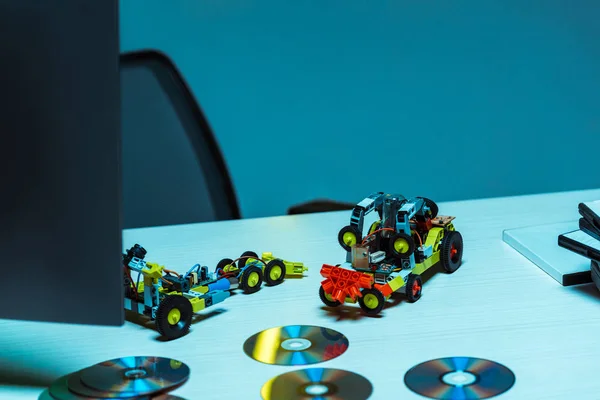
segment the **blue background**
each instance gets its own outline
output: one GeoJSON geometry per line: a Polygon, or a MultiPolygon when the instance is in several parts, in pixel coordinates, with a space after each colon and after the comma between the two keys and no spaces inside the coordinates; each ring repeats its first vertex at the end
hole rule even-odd
{"type": "Polygon", "coordinates": [[[284,214],[289,205],[318,197],[357,202],[373,191],[399,192],[407,196],[423,195],[441,201],[600,187],[597,157],[600,141],[600,1],[410,1],[310,0],[287,2],[272,0],[121,0],[122,49],[126,51],[147,48],[161,49],[174,60],[194,91],[213,128],[228,163],[244,217],[284,214]]]}

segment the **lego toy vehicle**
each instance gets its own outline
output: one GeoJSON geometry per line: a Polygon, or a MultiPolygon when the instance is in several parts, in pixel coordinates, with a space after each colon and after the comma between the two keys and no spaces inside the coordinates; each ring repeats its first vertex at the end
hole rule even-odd
{"type": "Polygon", "coordinates": [[[235,260],[227,258],[221,260],[216,266],[215,273],[220,277],[227,277],[231,280],[237,281],[244,293],[249,294],[254,293],[259,290],[263,282],[270,286],[274,286],[283,282],[286,277],[302,277],[304,272],[308,270],[303,263],[286,261],[279,258],[274,257],[271,252],[264,252],[260,258],[255,252],[249,251],[245,251],[239,258],[235,260]]]}
{"type": "Polygon", "coordinates": [[[447,273],[454,273],[462,264],[463,242],[461,234],[455,230],[453,223],[454,217],[446,216],[438,216],[438,206],[431,200],[420,197],[406,200],[403,196],[386,194],[379,192],[371,195],[358,204],[352,212],[350,225],[341,229],[338,236],[339,243],[347,252],[346,262],[350,264],[352,269],[324,264],[320,272],[325,279],[321,284],[319,291],[322,302],[328,306],[334,307],[346,302],[354,303],[358,302],[363,311],[368,314],[378,314],[383,308],[387,299],[395,292],[404,293],[411,303],[420,299],[422,292],[422,274],[439,262],[447,273]],[[378,211],[379,219],[372,224],[366,236],[362,235],[364,216],[374,210],[378,211]]]}
{"type": "Polygon", "coordinates": [[[125,309],[150,318],[155,321],[156,327],[159,333],[168,339],[176,339],[188,333],[191,325],[193,314],[227,299],[230,295],[228,290],[231,286],[232,282],[208,272],[208,267],[197,264],[192,267],[184,275],[180,275],[157,264],[144,261],[147,251],[137,243],[123,255],[125,295],[124,302],[125,309]],[[138,272],[136,283],[132,278],[132,272],[138,272]],[[139,280],[143,274],[143,283],[139,280]]]}

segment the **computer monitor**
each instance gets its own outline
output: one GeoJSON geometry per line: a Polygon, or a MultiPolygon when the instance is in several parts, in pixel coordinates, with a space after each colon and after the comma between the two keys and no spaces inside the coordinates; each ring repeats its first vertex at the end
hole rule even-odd
{"type": "Polygon", "coordinates": [[[0,168],[1,172],[0,215],[0,318],[102,325],[122,325],[124,321],[121,229],[120,116],[118,0],[87,1],[75,0],[0,0],[0,168]]]}

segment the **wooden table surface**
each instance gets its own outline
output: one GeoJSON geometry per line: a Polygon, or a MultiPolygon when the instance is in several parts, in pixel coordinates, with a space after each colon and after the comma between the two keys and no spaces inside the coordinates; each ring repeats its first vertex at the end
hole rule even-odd
{"type": "Polygon", "coordinates": [[[337,233],[349,220],[350,212],[340,212],[129,230],[124,233],[124,248],[140,242],[148,251],[147,258],[181,272],[197,262],[212,268],[223,257],[237,258],[244,250],[269,251],[284,259],[303,262],[310,268],[305,278],[287,280],[277,287],[264,287],[253,295],[235,294],[224,302],[204,311],[188,336],[169,342],[160,341],[156,331],[132,322],[118,328],[7,321],[0,321],[0,375],[11,375],[12,381],[21,385],[0,385],[0,399],[35,399],[55,378],[108,359],[139,355],[155,355],[181,360],[191,367],[190,380],[173,393],[189,400],[210,399],[260,399],[261,386],[275,375],[303,368],[266,365],[247,357],[241,347],[248,337],[267,328],[288,325],[316,325],[338,330],[348,337],[351,346],[341,357],[309,367],[339,368],[361,374],[373,383],[373,399],[421,399],[403,384],[404,373],[416,364],[434,358],[457,356],[479,357],[498,361],[513,370],[516,376],[515,386],[499,399],[600,399],[600,382],[597,378],[600,355],[600,294],[592,284],[564,288],[502,241],[502,230],[542,223],[577,220],[577,203],[600,198],[600,190],[517,197],[441,203],[440,214],[456,216],[455,226],[463,235],[465,248],[462,267],[453,275],[435,274],[424,285],[422,298],[413,305],[404,301],[390,303],[379,317],[365,317],[356,304],[330,310],[323,306],[318,295],[320,265],[342,263],[345,254],[337,242],[337,233]],[[29,378],[18,379],[19,374],[29,378]]]}

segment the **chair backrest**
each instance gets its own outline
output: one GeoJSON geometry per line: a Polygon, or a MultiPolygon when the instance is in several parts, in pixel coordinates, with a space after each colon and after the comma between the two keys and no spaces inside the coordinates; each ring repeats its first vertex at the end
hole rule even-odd
{"type": "Polygon", "coordinates": [[[123,191],[123,227],[131,228],[190,223],[241,218],[238,203],[228,171],[219,147],[198,103],[174,64],[166,55],[156,51],[145,50],[121,55],[123,191]]]}

